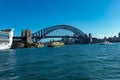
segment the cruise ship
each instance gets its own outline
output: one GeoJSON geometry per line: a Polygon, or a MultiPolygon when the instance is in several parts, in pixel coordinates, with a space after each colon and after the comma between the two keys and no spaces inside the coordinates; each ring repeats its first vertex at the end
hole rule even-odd
{"type": "Polygon", "coordinates": [[[9,49],[10,49],[13,41],[13,35],[14,29],[12,28],[10,29],[8,29],[0,30],[0,50],[9,49]]]}

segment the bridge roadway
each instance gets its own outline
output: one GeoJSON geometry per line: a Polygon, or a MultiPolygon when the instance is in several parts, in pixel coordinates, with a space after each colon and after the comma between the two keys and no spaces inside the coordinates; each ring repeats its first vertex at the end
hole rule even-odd
{"type": "MultiPolygon", "coordinates": [[[[39,39],[46,38],[80,38],[82,37],[72,36],[45,36],[41,37],[43,36],[39,37],[41,36],[35,37],[37,36],[33,37],[31,37],[35,39],[35,38],[39,39]]],[[[14,39],[22,39],[26,37],[15,36],[15,37],[12,38],[14,39]]]]}

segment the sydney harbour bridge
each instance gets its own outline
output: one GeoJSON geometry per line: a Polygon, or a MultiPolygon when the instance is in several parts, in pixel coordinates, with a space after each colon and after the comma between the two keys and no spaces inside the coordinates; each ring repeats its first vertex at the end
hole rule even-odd
{"type": "Polygon", "coordinates": [[[43,39],[48,38],[54,38],[52,39],[57,38],[61,38],[61,40],[65,42],[66,41],[67,42],[71,40],[72,42],[77,43],[89,43],[89,37],[86,35],[88,34],[86,34],[80,30],[75,27],[67,25],[54,25],[56,26],[51,26],[40,30],[34,33],[26,33],[26,35],[24,36],[18,37],[14,37],[14,39],[24,38],[25,40],[27,37],[28,41],[31,37],[33,42],[38,42],[43,39]]]}

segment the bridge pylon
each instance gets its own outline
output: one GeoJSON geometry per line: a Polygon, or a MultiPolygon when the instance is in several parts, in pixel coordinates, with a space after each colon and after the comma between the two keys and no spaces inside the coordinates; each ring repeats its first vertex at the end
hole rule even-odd
{"type": "Polygon", "coordinates": [[[21,36],[23,37],[25,37],[21,40],[26,42],[29,43],[33,43],[32,38],[31,31],[28,29],[24,30],[22,30],[22,32],[21,36]]]}

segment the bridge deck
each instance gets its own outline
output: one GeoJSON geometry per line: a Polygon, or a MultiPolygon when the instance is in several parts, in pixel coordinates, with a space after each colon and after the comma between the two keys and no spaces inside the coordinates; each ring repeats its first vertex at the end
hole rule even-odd
{"type": "MultiPolygon", "coordinates": [[[[31,38],[39,38],[37,39],[44,38],[80,38],[82,37],[70,36],[47,36],[41,37],[39,36],[35,37],[37,36],[31,38]]],[[[22,39],[26,37],[22,37],[18,36],[19,37],[16,36],[12,38],[15,39],[22,39]]]]}

